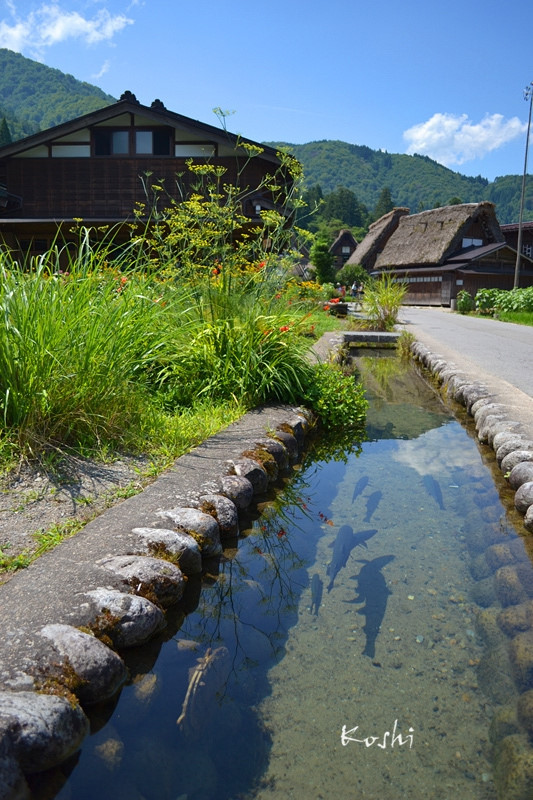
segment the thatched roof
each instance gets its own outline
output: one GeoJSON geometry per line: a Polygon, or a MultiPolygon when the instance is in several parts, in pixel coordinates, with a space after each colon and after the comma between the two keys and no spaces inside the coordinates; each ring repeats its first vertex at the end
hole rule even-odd
{"type": "Polygon", "coordinates": [[[409,214],[409,209],[404,207],[398,207],[382,217],[378,220],[370,225],[368,233],[347,261],[348,264],[359,264],[369,271],[373,269],[377,256],[384,247],[387,241],[397,228],[401,218],[409,214]]]}
{"type": "Polygon", "coordinates": [[[384,246],[375,263],[376,269],[423,265],[440,265],[463,249],[463,237],[481,238],[484,245],[505,241],[496,217],[494,204],[487,202],[449,206],[402,217],[397,228],[384,246]]]}

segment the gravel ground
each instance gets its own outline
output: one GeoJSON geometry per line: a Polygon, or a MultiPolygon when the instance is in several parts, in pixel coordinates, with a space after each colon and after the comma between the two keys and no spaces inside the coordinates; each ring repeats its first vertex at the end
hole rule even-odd
{"type": "MultiPolygon", "coordinates": [[[[139,491],[152,480],[145,475],[150,461],[146,458],[124,457],[109,463],[101,463],[69,456],[56,464],[53,472],[26,465],[0,479],[0,564],[2,556],[9,559],[22,553],[35,551],[39,545],[39,534],[50,529],[54,525],[63,525],[73,520],[87,521],[124,498],[139,491]]],[[[10,573],[0,568],[0,584],[10,577],[10,573]]]]}

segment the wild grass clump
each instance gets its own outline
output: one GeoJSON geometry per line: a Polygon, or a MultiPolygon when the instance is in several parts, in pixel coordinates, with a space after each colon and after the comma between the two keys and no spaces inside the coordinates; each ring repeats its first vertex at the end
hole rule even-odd
{"type": "Polygon", "coordinates": [[[395,281],[391,275],[384,273],[376,280],[365,285],[364,297],[362,303],[362,311],[366,318],[368,328],[378,331],[392,331],[398,320],[398,316],[401,305],[407,291],[407,287],[404,283],[395,281]]]}

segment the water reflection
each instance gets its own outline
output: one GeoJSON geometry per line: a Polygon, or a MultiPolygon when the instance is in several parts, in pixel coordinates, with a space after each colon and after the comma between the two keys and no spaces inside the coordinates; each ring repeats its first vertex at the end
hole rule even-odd
{"type": "Polygon", "coordinates": [[[191,582],[182,608],[173,611],[163,636],[128,656],[131,680],[114,706],[95,711],[92,735],[77,758],[47,778],[40,775],[35,797],[147,800],[214,800],[353,797],[393,800],[403,797],[440,800],[454,796],[467,800],[523,800],[531,797],[533,777],[533,583],[528,540],[518,537],[475,443],[415,373],[395,360],[393,366],[360,365],[371,401],[367,441],[332,461],[324,449],[305,463],[285,495],[269,505],[201,581],[191,582]],[[341,731],[358,731],[342,741],[341,731]]]}

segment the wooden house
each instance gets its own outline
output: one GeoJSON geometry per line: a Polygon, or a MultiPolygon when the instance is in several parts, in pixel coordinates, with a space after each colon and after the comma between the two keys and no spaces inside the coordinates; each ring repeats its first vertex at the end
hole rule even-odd
{"type": "Polygon", "coordinates": [[[349,258],[347,263],[352,264],[359,264],[369,273],[373,270],[377,256],[383,248],[385,244],[397,228],[400,220],[402,216],[409,214],[409,209],[404,207],[397,207],[370,225],[368,232],[364,239],[357,245],[357,249],[349,258]]]}
{"type": "MultiPolygon", "coordinates": [[[[158,99],[149,106],[141,105],[131,92],[126,92],[116,103],[0,148],[0,240],[10,248],[37,253],[47,249],[60,228],[66,240],[74,220],[81,219],[85,226],[97,228],[132,222],[134,205],[148,201],[142,182],[147,174],[177,200],[181,197],[176,184],[177,174],[186,193],[190,187],[186,161],[207,162],[226,169],[222,181],[248,189],[242,213],[252,220],[258,221],[261,210],[275,207],[274,200],[267,190],[258,188],[266,175],[274,173],[281,164],[275,149],[239,137],[222,128],[199,122],[168,110],[158,99]],[[248,144],[261,146],[261,153],[250,158],[246,148],[248,144]]],[[[123,224],[124,238],[128,235],[128,226],[123,224]]]]}
{"type": "MultiPolygon", "coordinates": [[[[526,221],[522,223],[522,238],[521,247],[522,255],[533,259],[533,221],[526,221]]],[[[517,250],[518,244],[519,223],[501,224],[501,229],[506,241],[513,249],[517,250]]]]}
{"type": "Polygon", "coordinates": [[[341,229],[335,240],[330,247],[329,252],[334,256],[334,262],[333,264],[335,271],[340,270],[347,262],[357,247],[357,243],[351,231],[347,229],[341,229]]]}
{"type": "MultiPolygon", "coordinates": [[[[395,228],[391,224],[391,212],[373,225],[382,232],[381,237],[372,237],[369,247],[365,238],[356,251],[356,256],[361,250],[366,254],[365,269],[378,276],[385,271],[408,284],[408,289],[404,302],[408,304],[429,305],[453,305],[459,291],[464,289],[474,296],[479,288],[496,288],[509,289],[513,288],[516,252],[506,241],[496,217],[494,204],[486,202],[448,206],[411,215],[407,213],[400,215],[395,228]]],[[[523,257],[519,285],[526,286],[533,284],[533,260],[523,257]]]]}

